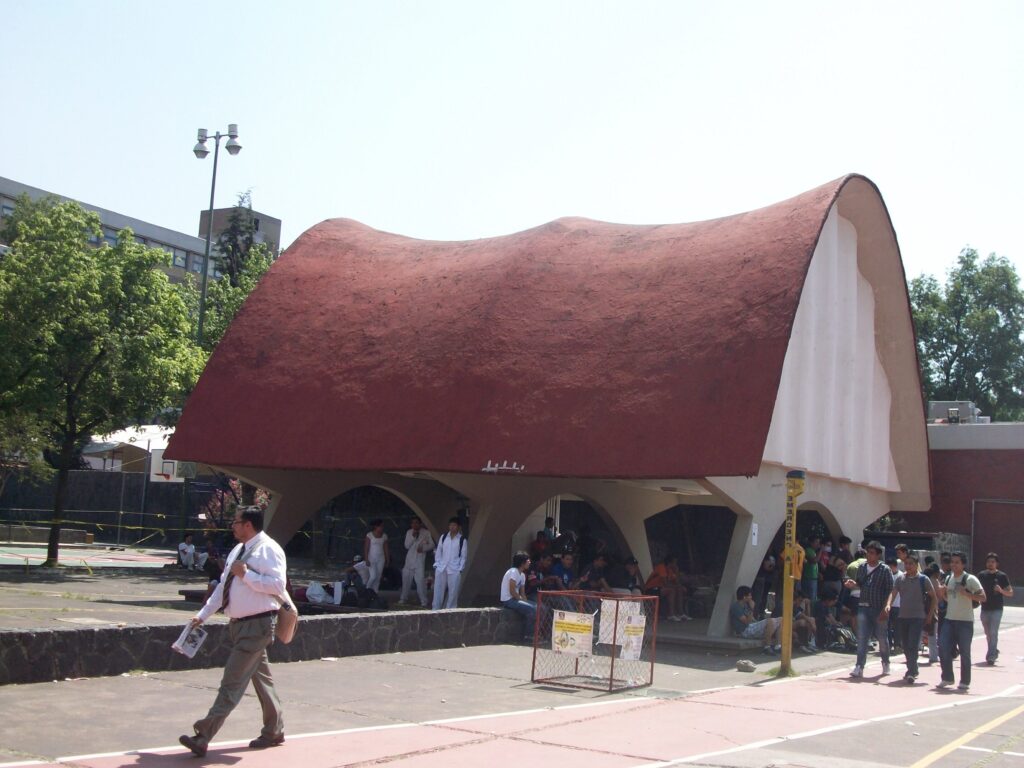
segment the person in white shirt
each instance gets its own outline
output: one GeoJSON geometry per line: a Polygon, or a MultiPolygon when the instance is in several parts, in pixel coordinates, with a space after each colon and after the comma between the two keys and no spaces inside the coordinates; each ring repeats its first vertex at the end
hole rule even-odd
{"type": "Polygon", "coordinates": [[[513,556],[512,565],[504,574],[500,586],[500,600],[502,605],[518,613],[524,617],[524,640],[532,641],[533,637],[536,613],[536,604],[526,599],[525,592],[526,572],[531,564],[530,558],[526,552],[519,551],[513,556]]]}
{"type": "Polygon", "coordinates": [[[466,539],[461,532],[461,525],[458,517],[452,517],[449,521],[449,530],[440,539],[436,547],[434,564],[435,574],[433,604],[433,610],[457,607],[461,576],[465,566],[468,544],[466,539]],[[444,597],[447,590],[447,601],[444,597]]]}
{"type": "Polygon", "coordinates": [[[280,545],[263,532],[263,512],[258,506],[238,509],[231,525],[234,535],[239,543],[227,557],[224,576],[199,612],[191,620],[191,626],[198,626],[220,609],[229,617],[228,638],[231,646],[217,697],[207,716],[194,723],[194,736],[182,735],[178,741],[198,756],[204,756],[210,742],[242,698],[251,680],[262,708],[263,726],[260,736],[249,743],[250,748],[261,749],[281,744],[284,740],[282,708],[273,683],[266,650],[273,641],[276,616],[286,589],[286,557],[280,545]]]}
{"type": "Polygon", "coordinates": [[[191,533],[186,533],[183,541],[178,544],[178,554],[181,567],[192,571],[196,567],[195,558],[195,547],[192,541],[193,537],[191,533]]]}
{"type": "Polygon", "coordinates": [[[363,557],[369,568],[369,577],[366,581],[366,588],[379,592],[381,578],[384,568],[390,565],[390,554],[388,546],[388,538],[383,529],[384,525],[383,520],[375,519],[370,522],[371,531],[366,536],[364,543],[364,550],[363,557]]]}
{"type": "Polygon", "coordinates": [[[405,604],[408,600],[414,580],[422,607],[428,607],[425,573],[425,567],[426,553],[434,549],[434,542],[429,532],[423,528],[422,523],[419,517],[412,517],[410,527],[405,536],[404,545],[407,552],[402,574],[402,587],[399,604],[405,604]]]}

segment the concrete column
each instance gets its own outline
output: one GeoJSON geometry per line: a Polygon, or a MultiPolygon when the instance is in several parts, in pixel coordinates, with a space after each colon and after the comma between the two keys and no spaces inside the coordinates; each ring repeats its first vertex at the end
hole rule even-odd
{"type": "Polygon", "coordinates": [[[720,637],[731,635],[728,614],[738,586],[751,586],[772,539],[785,518],[785,472],[779,469],[763,467],[762,475],[750,478],[708,478],[707,483],[737,516],[729,550],[708,628],[708,636],[720,637]],[[752,529],[755,522],[758,526],[758,540],[756,545],[752,543],[752,529]]]}

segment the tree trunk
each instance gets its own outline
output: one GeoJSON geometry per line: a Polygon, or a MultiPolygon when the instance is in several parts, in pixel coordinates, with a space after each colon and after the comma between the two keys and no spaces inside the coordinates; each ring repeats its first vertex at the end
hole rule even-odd
{"type": "Polygon", "coordinates": [[[59,544],[69,482],[69,471],[67,462],[61,461],[62,466],[58,470],[53,516],[48,540],[47,557],[42,567],[56,568],[59,563],[59,544]]]}

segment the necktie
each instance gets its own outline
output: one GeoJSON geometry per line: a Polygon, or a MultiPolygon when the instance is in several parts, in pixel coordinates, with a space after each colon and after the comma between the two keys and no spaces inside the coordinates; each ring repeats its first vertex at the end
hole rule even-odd
{"type": "MultiPolygon", "coordinates": [[[[228,574],[225,579],[223,592],[222,609],[225,613],[230,601],[230,589],[234,579],[234,574],[229,570],[228,574]]],[[[244,545],[240,545],[243,549],[241,553],[234,562],[243,562],[248,553],[248,552],[244,550],[244,545]]]]}

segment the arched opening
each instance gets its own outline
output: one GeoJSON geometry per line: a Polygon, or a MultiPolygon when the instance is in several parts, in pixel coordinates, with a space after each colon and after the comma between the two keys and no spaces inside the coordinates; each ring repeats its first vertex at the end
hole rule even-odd
{"type": "Polygon", "coordinates": [[[405,498],[391,489],[374,485],[365,485],[354,488],[331,499],[312,516],[293,537],[285,548],[288,555],[312,560],[315,567],[327,567],[348,565],[356,555],[362,556],[365,537],[370,531],[369,523],[375,519],[383,520],[391,564],[385,571],[381,583],[382,590],[399,588],[401,581],[400,569],[405,557],[403,541],[412,515],[420,516],[427,528],[431,527],[426,518],[405,498]]]}
{"type": "Polygon", "coordinates": [[[678,557],[680,569],[699,586],[714,587],[720,583],[729,550],[736,518],[735,514],[728,507],[696,505],[677,505],[650,517],[645,522],[651,557],[655,564],[663,561],[666,555],[673,554],[678,557]]]}
{"type": "Polygon", "coordinates": [[[598,505],[583,497],[571,494],[559,494],[548,499],[531,513],[512,537],[510,554],[520,550],[533,554],[542,549],[537,541],[538,533],[544,530],[547,518],[553,519],[556,531],[561,538],[556,548],[554,542],[545,542],[553,550],[570,546],[577,556],[577,566],[587,565],[598,552],[605,553],[612,560],[619,560],[632,555],[619,528],[608,514],[598,505]]]}

